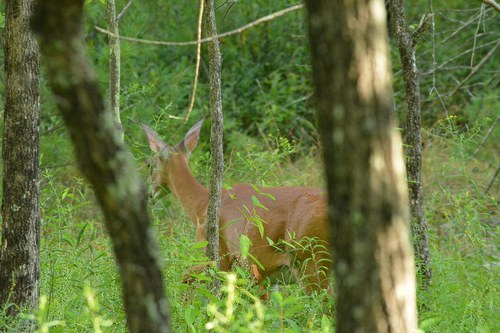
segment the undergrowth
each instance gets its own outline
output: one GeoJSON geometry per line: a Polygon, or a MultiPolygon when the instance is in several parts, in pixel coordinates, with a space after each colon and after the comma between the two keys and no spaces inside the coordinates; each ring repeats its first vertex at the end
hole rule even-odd
{"type": "MultiPolygon", "coordinates": [[[[499,160],[496,151],[499,133],[495,132],[484,140],[494,122],[485,116],[469,127],[462,126],[456,117],[450,116],[425,133],[424,170],[426,212],[430,227],[429,236],[432,258],[433,279],[429,291],[418,290],[420,329],[425,332],[498,332],[500,270],[498,265],[499,221],[498,213],[499,195],[498,179],[485,194],[499,160]]],[[[38,311],[20,318],[37,320],[40,332],[124,332],[126,327],[122,304],[120,283],[112,251],[90,189],[80,177],[58,181],[58,170],[45,169],[42,181],[41,301],[38,311]]],[[[254,283],[248,270],[238,269],[231,273],[207,276],[190,285],[181,283],[187,268],[206,261],[201,245],[194,241],[194,227],[171,195],[151,206],[151,214],[161,248],[164,277],[173,327],[175,332],[202,332],[210,329],[215,332],[330,332],[334,324],[332,299],[325,292],[315,295],[306,295],[298,285],[280,285],[278,290],[269,285],[269,301],[261,301],[262,291],[254,283]],[[214,297],[207,281],[213,278],[221,279],[223,286],[221,301],[214,297]]],[[[318,168],[317,160],[310,155],[291,161],[290,154],[296,148],[285,139],[272,139],[267,149],[258,146],[231,155],[227,163],[227,183],[246,175],[244,181],[272,185],[284,183],[321,185],[321,172],[311,172],[311,167],[318,168]]],[[[191,159],[195,174],[206,176],[209,155],[199,152],[191,159]]],[[[0,331],[20,331],[22,320],[14,323],[0,313],[0,331]]]]}
{"type": "MultiPolygon", "coordinates": [[[[426,200],[433,271],[434,275],[430,289],[418,292],[420,327],[423,332],[499,332],[499,292],[498,243],[499,245],[498,186],[493,186],[488,194],[483,193],[493,174],[491,158],[498,160],[496,155],[483,159],[495,143],[494,138],[483,146],[484,152],[475,152],[492,122],[486,118],[474,128],[461,129],[454,117],[450,117],[437,127],[426,132],[425,166],[426,200]]],[[[89,188],[80,178],[73,178],[70,186],[57,182],[55,173],[47,170],[43,176],[42,196],[43,212],[41,254],[42,259],[40,307],[36,313],[24,315],[25,319],[33,318],[39,323],[39,332],[124,332],[125,326],[120,284],[111,248],[89,188]]],[[[298,285],[281,285],[278,290],[269,286],[269,301],[260,300],[263,291],[254,285],[250,273],[242,269],[226,274],[207,276],[190,285],[181,283],[187,267],[206,261],[201,245],[194,242],[194,227],[170,195],[165,199],[151,206],[152,216],[162,251],[163,268],[173,328],[177,332],[202,332],[210,329],[215,332],[331,332],[334,323],[332,301],[325,292],[315,296],[306,295],[298,285]],[[223,285],[221,301],[213,296],[207,281],[212,278],[222,279],[223,285]]],[[[278,141],[272,150],[248,152],[246,158],[243,151],[229,162],[228,179],[237,178],[247,170],[257,168],[266,162],[276,165],[265,180],[271,184],[287,178],[312,179],[308,169],[297,170],[288,159],[289,144],[278,141]]],[[[4,331],[17,331],[22,322],[9,322],[5,316],[0,316],[0,327],[4,331]]],[[[193,163],[197,172],[205,172],[206,159],[200,154],[198,163],[193,163]]],[[[246,181],[260,181],[263,173],[255,169],[255,178],[249,177],[246,181]]],[[[304,165],[304,161],[298,159],[297,164],[304,165]]]]}
{"type": "Polygon", "coordinates": [[[486,117],[480,118],[470,126],[462,126],[458,117],[450,116],[433,129],[427,132],[427,147],[424,154],[426,208],[430,228],[430,241],[432,264],[434,274],[431,286],[428,292],[420,291],[419,302],[425,309],[420,313],[421,329],[430,332],[500,332],[500,323],[497,316],[500,311],[499,290],[500,281],[499,256],[500,232],[499,201],[499,190],[498,181],[493,178],[499,159],[498,152],[499,132],[495,131],[490,137],[485,137],[494,124],[492,119],[486,117]]]}

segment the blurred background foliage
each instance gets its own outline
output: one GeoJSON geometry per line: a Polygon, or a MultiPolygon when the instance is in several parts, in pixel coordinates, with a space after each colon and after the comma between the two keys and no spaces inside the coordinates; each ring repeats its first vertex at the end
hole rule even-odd
{"type": "MultiPolygon", "coordinates": [[[[225,119],[225,144],[227,156],[250,145],[255,149],[267,149],[277,137],[287,138],[296,148],[292,158],[308,154],[319,145],[315,116],[312,103],[311,73],[303,10],[299,10],[239,34],[222,39],[223,69],[223,108],[225,119]]],[[[498,63],[499,57],[500,21],[496,12],[477,1],[456,0],[449,2],[434,2],[435,32],[427,31],[417,47],[418,66],[421,73],[423,126],[430,127],[450,115],[458,116],[460,126],[471,128],[479,118],[494,117],[494,109],[498,104],[498,91],[500,84],[498,63]]],[[[144,148],[146,142],[135,121],[141,121],[151,125],[172,142],[179,140],[186,127],[180,119],[186,116],[193,83],[196,55],[196,46],[157,46],[121,41],[121,108],[127,141],[136,153],[144,148]]],[[[134,1],[120,21],[120,34],[124,36],[165,41],[190,41],[196,39],[198,5],[192,2],[134,1]]],[[[47,167],[64,166],[73,163],[63,126],[42,76],[42,165],[47,167]]],[[[218,1],[218,28],[220,32],[232,30],[263,16],[297,3],[289,0],[218,1]]],[[[86,2],[86,24],[88,51],[97,71],[103,94],[107,95],[108,57],[107,36],[95,30],[95,26],[106,28],[104,1],[91,0],[86,2]]],[[[199,82],[194,109],[189,124],[209,114],[207,52],[203,46],[199,82]]],[[[404,121],[403,91],[397,51],[393,46],[392,57],[394,70],[395,104],[399,117],[404,121]]],[[[431,11],[428,2],[407,1],[407,23],[415,28],[422,16],[431,11]]],[[[117,0],[117,12],[125,6],[126,0],[117,0]]]]}

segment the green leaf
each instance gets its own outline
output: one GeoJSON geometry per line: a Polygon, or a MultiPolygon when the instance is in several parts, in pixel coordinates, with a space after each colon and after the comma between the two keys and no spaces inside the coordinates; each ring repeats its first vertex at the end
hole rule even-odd
{"type": "Polygon", "coordinates": [[[265,271],[265,270],[264,266],[260,263],[256,257],[249,253],[248,255],[256,265],[260,268],[265,271]]]}
{"type": "Polygon", "coordinates": [[[194,322],[196,318],[197,314],[193,306],[191,305],[187,307],[184,312],[184,316],[185,320],[188,325],[192,325],[194,322]]]}
{"type": "Polygon", "coordinates": [[[250,239],[247,235],[242,234],[240,237],[240,247],[242,258],[245,259],[247,258],[249,253],[250,247],[252,244],[251,240],[250,239]]]}
{"type": "Polygon", "coordinates": [[[283,306],[283,297],[281,293],[279,292],[273,291],[270,296],[272,301],[273,301],[279,306],[283,306]]]}
{"type": "Polygon", "coordinates": [[[255,215],[250,218],[250,219],[253,223],[258,229],[261,237],[262,239],[264,236],[264,225],[265,221],[258,215],[255,215]]]}
{"type": "Polygon", "coordinates": [[[331,333],[333,325],[330,320],[326,315],[323,315],[321,321],[321,332],[324,333],[331,333]]]}
{"type": "Polygon", "coordinates": [[[252,204],[255,206],[265,210],[268,211],[268,208],[266,207],[262,204],[260,202],[255,195],[252,195],[251,200],[252,200],[252,204]]]}
{"type": "Polygon", "coordinates": [[[79,233],[77,237],[76,247],[78,247],[79,246],[83,236],[85,230],[88,224],[90,224],[87,222],[89,221],[85,222],[82,228],[81,228],[79,233]]]}
{"type": "Polygon", "coordinates": [[[205,247],[208,245],[208,241],[202,241],[198,243],[197,243],[192,246],[191,245],[191,249],[195,250],[198,249],[205,247]]]}

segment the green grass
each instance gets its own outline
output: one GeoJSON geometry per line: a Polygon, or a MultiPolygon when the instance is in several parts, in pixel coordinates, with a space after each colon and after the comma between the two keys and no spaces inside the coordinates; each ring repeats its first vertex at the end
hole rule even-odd
{"type": "MultiPolygon", "coordinates": [[[[425,132],[424,174],[426,211],[430,227],[429,234],[434,276],[429,291],[418,291],[420,329],[425,332],[498,332],[500,270],[498,264],[499,225],[498,206],[498,186],[493,186],[488,194],[483,193],[494,172],[496,144],[496,133],[473,155],[492,122],[485,117],[483,123],[469,129],[461,128],[454,117],[450,117],[439,126],[425,132]]],[[[41,295],[40,309],[34,314],[40,325],[40,332],[124,332],[125,326],[120,284],[111,248],[90,188],[78,176],[68,177],[66,171],[55,169],[43,173],[42,190],[41,295]]],[[[232,275],[216,275],[224,284],[222,301],[214,299],[206,283],[185,284],[181,282],[187,267],[205,260],[203,252],[194,241],[194,227],[171,195],[151,206],[152,216],[161,249],[164,276],[174,331],[203,332],[209,325],[216,332],[249,332],[257,330],[265,332],[328,332],[327,328],[333,325],[333,305],[326,294],[307,296],[297,285],[281,286],[279,292],[272,292],[268,303],[260,300],[261,291],[253,285],[248,272],[239,269],[232,275]]],[[[236,180],[273,185],[282,183],[320,185],[321,179],[320,165],[312,153],[292,162],[290,157],[295,148],[287,141],[273,139],[267,148],[255,147],[233,154],[228,163],[226,182],[230,184],[236,180]],[[274,165],[270,172],[266,165],[274,165]]],[[[200,150],[192,156],[192,165],[201,180],[206,178],[208,156],[200,150]]],[[[0,315],[0,329],[14,332],[21,322],[8,322],[8,318],[0,315]]]]}
{"type": "Polygon", "coordinates": [[[474,126],[469,128],[460,126],[456,117],[450,116],[437,127],[426,132],[427,146],[424,155],[425,190],[427,215],[430,227],[430,243],[434,274],[432,284],[428,292],[420,292],[419,303],[425,305],[424,309],[420,314],[421,328],[429,332],[500,332],[500,323],[498,315],[500,309],[499,288],[500,284],[499,247],[500,242],[499,190],[498,185],[494,185],[489,192],[485,193],[498,164],[498,141],[500,133],[496,131],[483,145],[480,151],[476,152],[492,122],[488,117],[481,118],[474,126]]]}
{"type": "MultiPolygon", "coordinates": [[[[500,245],[498,211],[498,187],[488,195],[484,195],[484,184],[493,175],[490,165],[470,156],[470,152],[481,140],[488,127],[461,133],[452,121],[427,134],[427,146],[425,153],[426,206],[430,228],[429,233],[434,276],[429,292],[419,291],[420,327],[424,332],[499,332],[499,292],[498,243],[500,245]],[[485,172],[468,172],[477,168],[485,172]]],[[[49,332],[124,332],[125,322],[121,300],[121,289],[111,248],[89,188],[81,179],[75,177],[60,183],[52,172],[45,172],[43,177],[42,268],[41,291],[42,299],[39,311],[35,315],[40,324],[40,331],[50,326],[49,332]]],[[[194,243],[194,228],[177,203],[168,197],[152,206],[152,215],[162,252],[163,269],[174,331],[202,332],[209,326],[217,332],[249,332],[257,330],[265,332],[328,332],[327,328],[333,325],[333,306],[326,295],[308,296],[296,285],[282,286],[279,292],[272,292],[268,303],[260,300],[261,291],[252,284],[247,271],[237,270],[234,274],[217,276],[224,281],[223,300],[217,301],[211,294],[207,284],[199,282],[189,286],[181,282],[186,268],[205,259],[201,249],[194,243]]],[[[242,152],[228,163],[228,178],[238,178],[248,170],[247,182],[281,183],[284,179],[296,178],[300,182],[319,183],[321,172],[311,173],[312,159],[299,159],[294,165],[288,158],[288,145],[278,140],[271,150],[242,152]],[[273,162],[276,168],[263,179],[259,168],[267,162],[273,162]]],[[[193,163],[196,172],[205,173],[207,160],[203,153],[193,156],[199,160],[193,163]]],[[[0,325],[13,331],[18,323],[6,323],[3,317],[0,325]]]]}

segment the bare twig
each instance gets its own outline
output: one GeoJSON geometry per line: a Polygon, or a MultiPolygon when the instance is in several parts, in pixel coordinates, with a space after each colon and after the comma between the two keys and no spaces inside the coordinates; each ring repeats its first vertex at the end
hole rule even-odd
{"type": "Polygon", "coordinates": [[[119,21],[128,9],[130,6],[132,2],[132,0],[129,0],[125,6],[122,10],[122,11],[117,15],[116,20],[118,23],[119,21]]]}
{"type": "Polygon", "coordinates": [[[116,35],[109,31],[95,25],[95,29],[100,32],[114,37],[122,40],[127,41],[145,44],[164,46],[189,46],[198,45],[198,43],[204,43],[223,38],[237,34],[254,27],[260,24],[267,22],[289,13],[303,8],[303,4],[298,4],[271,14],[260,18],[241,27],[218,35],[206,38],[199,40],[184,42],[174,42],[164,41],[150,40],[130,37],[120,36],[116,35]]]}
{"type": "Polygon", "coordinates": [[[493,185],[495,181],[495,180],[498,175],[500,171],[500,166],[499,166],[496,171],[487,188],[485,191],[485,194],[487,194],[493,185]]]}
{"type": "Polygon", "coordinates": [[[414,48],[417,44],[419,40],[432,23],[434,19],[433,14],[428,14],[423,16],[417,28],[412,35],[412,45],[414,48]]]}
{"type": "Polygon", "coordinates": [[[451,95],[454,95],[471,77],[475,75],[482,65],[494,54],[496,50],[500,45],[500,41],[499,40],[496,44],[485,56],[471,71],[464,80],[462,80],[452,92],[451,95]]]}
{"type": "MultiPolygon", "coordinates": [[[[435,76],[435,73],[439,72],[441,70],[449,70],[450,68],[446,66],[456,60],[460,58],[469,53],[488,47],[497,43],[499,41],[495,40],[492,40],[494,41],[491,41],[481,45],[474,48],[470,48],[462,52],[457,54],[454,56],[443,62],[438,66],[428,71],[419,73],[422,76],[426,76],[431,75],[435,76]]],[[[463,68],[469,68],[472,66],[468,65],[460,67],[463,68]]],[[[451,68],[452,69],[458,69],[458,67],[456,68],[451,68]]]]}
{"type": "Polygon", "coordinates": [[[195,76],[194,78],[192,94],[188,111],[184,119],[184,126],[188,121],[194,105],[199,73],[200,64],[201,60],[201,44],[202,28],[202,24],[204,5],[204,0],[200,0],[200,4],[198,24],[197,39],[198,40],[196,58],[195,76]]]}
{"type": "Polygon", "coordinates": [[[482,0],[483,3],[490,6],[494,9],[499,13],[500,13],[500,5],[498,4],[493,0],[482,0]]]}
{"type": "Polygon", "coordinates": [[[485,14],[485,6],[481,6],[480,13],[480,17],[479,15],[477,26],[474,34],[473,43],[473,50],[470,61],[470,66],[472,67],[474,64],[475,53],[477,40],[481,25],[482,24],[480,23],[485,21],[481,18],[484,18],[485,14]]]}
{"type": "MultiPolygon", "coordinates": [[[[451,34],[442,40],[437,44],[436,43],[435,47],[440,46],[444,44],[457,35],[464,29],[468,27],[471,24],[477,19],[480,17],[481,13],[478,13],[468,19],[467,21],[462,24],[451,34]]],[[[434,50],[433,48],[432,50],[426,51],[421,54],[421,56],[426,55],[426,54],[431,51],[435,51],[434,50]]]]}

